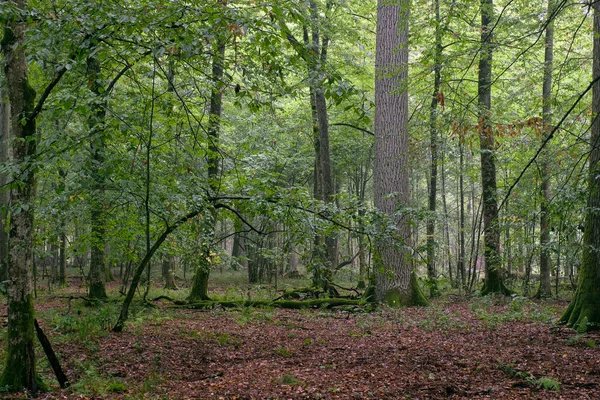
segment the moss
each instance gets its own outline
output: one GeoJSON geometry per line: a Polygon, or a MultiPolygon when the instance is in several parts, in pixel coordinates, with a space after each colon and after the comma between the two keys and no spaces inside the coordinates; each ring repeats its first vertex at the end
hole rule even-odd
{"type": "Polygon", "coordinates": [[[102,281],[98,282],[90,282],[89,293],[89,297],[92,299],[103,300],[108,299],[104,283],[102,281]]]}
{"type": "Polygon", "coordinates": [[[15,42],[16,38],[12,29],[11,30],[8,26],[3,29],[3,37],[1,41],[0,42],[0,46],[3,47],[10,45],[15,42]]]}
{"type": "Polygon", "coordinates": [[[392,289],[385,293],[384,303],[391,307],[421,306],[429,306],[430,303],[425,296],[419,286],[416,275],[413,270],[411,274],[410,293],[403,293],[397,288],[392,289]]]}
{"type": "Polygon", "coordinates": [[[201,301],[209,301],[210,299],[208,295],[208,282],[210,273],[209,269],[201,266],[197,271],[194,277],[192,288],[188,297],[188,301],[192,302],[201,301]]]}
{"type": "Polygon", "coordinates": [[[565,312],[557,323],[565,324],[580,333],[600,329],[600,308],[598,307],[600,303],[600,296],[597,288],[589,287],[580,281],[576,295],[565,312]]]}
{"type": "Polygon", "coordinates": [[[34,393],[41,390],[47,390],[46,386],[36,372],[34,345],[34,321],[33,300],[30,294],[23,301],[9,300],[9,317],[7,335],[7,350],[6,365],[0,379],[0,386],[12,392],[20,391],[23,389],[27,389],[34,393]]]}
{"type": "Polygon", "coordinates": [[[499,270],[493,269],[487,272],[486,279],[483,286],[481,290],[481,295],[484,296],[491,294],[500,293],[510,297],[514,292],[505,285],[502,280],[499,270]]]}

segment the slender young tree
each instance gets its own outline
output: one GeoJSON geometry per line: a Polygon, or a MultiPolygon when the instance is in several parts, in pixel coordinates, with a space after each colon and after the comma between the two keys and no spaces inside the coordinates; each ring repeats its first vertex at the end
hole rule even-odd
{"type": "Polygon", "coordinates": [[[406,215],[398,217],[398,209],[406,206],[410,203],[408,152],[408,93],[407,89],[408,67],[408,26],[410,0],[378,0],[376,43],[375,114],[374,204],[377,209],[394,220],[396,231],[394,235],[380,235],[375,246],[374,270],[375,300],[394,306],[429,304],[418,285],[412,264],[412,255],[409,249],[411,237],[411,229],[406,215]]]}
{"type": "Polygon", "coordinates": [[[600,128],[600,3],[596,2],[592,4],[593,10],[593,76],[594,82],[592,90],[592,118],[589,159],[588,194],[584,233],[584,244],[582,252],[582,261],[580,269],[577,290],[574,298],[559,322],[564,323],[580,332],[595,329],[600,329],[600,178],[600,128]]]}
{"type": "Polygon", "coordinates": [[[496,159],[495,152],[496,142],[491,119],[492,54],[493,50],[492,36],[493,20],[493,0],[481,0],[481,45],[479,63],[478,94],[480,146],[481,152],[481,173],[483,198],[484,251],[486,270],[486,279],[481,291],[483,295],[494,293],[511,293],[503,284],[501,270],[500,243],[500,235],[497,200],[496,169],[496,159]]]}
{"type": "MultiPolygon", "coordinates": [[[[219,175],[221,158],[219,148],[219,136],[221,123],[223,88],[222,83],[224,75],[224,67],[226,43],[226,37],[219,33],[213,46],[212,67],[212,88],[210,100],[210,108],[208,132],[208,152],[206,158],[208,169],[208,185],[212,194],[216,196],[220,189],[220,179],[219,175]]],[[[210,251],[210,246],[200,246],[210,254],[200,255],[197,269],[193,281],[188,301],[209,300],[208,291],[208,282],[210,274],[211,263],[207,260],[211,260],[210,251]]],[[[212,224],[209,228],[208,237],[203,236],[198,238],[201,243],[211,243],[214,238],[217,220],[217,211],[214,207],[209,211],[209,215],[204,223],[212,224]]]]}
{"type": "MultiPolygon", "coordinates": [[[[7,212],[6,208],[9,204],[9,192],[4,187],[8,181],[8,176],[2,173],[0,176],[0,281],[5,281],[7,276],[8,249],[9,251],[7,228],[6,230],[7,212]]],[[[5,163],[9,161],[9,153],[8,149],[10,144],[9,140],[10,130],[10,104],[8,100],[7,94],[4,88],[0,88],[0,164],[5,163]]]]}
{"type": "MultiPolygon", "coordinates": [[[[536,297],[541,298],[546,298],[551,296],[550,266],[550,236],[549,213],[548,205],[550,201],[550,178],[548,149],[547,145],[542,155],[539,169],[541,181],[540,190],[541,194],[540,211],[540,285],[536,297]]],[[[555,0],[548,0],[547,11],[548,20],[546,25],[545,42],[544,75],[542,95],[543,100],[542,121],[542,126],[543,132],[542,139],[544,142],[551,131],[552,115],[552,87],[554,31],[554,14],[555,0]]]]}
{"type": "Polygon", "coordinates": [[[87,70],[88,86],[97,99],[92,103],[88,123],[90,131],[91,174],[93,185],[93,192],[90,203],[91,217],[91,251],[89,281],[89,297],[96,299],[107,299],[105,285],[105,235],[106,213],[104,209],[105,177],[104,173],[105,155],[106,147],[104,134],[105,112],[101,97],[104,90],[101,79],[101,69],[99,60],[94,56],[90,56],[87,61],[87,70]]]}
{"type": "Polygon", "coordinates": [[[436,297],[440,295],[436,280],[437,278],[435,259],[436,242],[435,237],[435,219],[437,195],[438,150],[438,134],[437,130],[438,116],[438,108],[440,97],[442,51],[442,31],[440,13],[439,0],[434,0],[435,20],[436,24],[435,31],[434,66],[434,85],[430,108],[430,116],[429,123],[431,160],[428,205],[429,207],[430,217],[427,221],[427,270],[430,287],[430,297],[436,297]]]}

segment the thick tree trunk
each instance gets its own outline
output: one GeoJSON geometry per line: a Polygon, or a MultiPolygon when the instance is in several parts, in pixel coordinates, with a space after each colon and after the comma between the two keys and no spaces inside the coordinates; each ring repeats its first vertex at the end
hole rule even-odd
{"type": "Polygon", "coordinates": [[[496,143],[491,120],[492,51],[492,38],[493,0],[481,0],[481,47],[479,65],[479,80],[478,93],[481,160],[481,172],[483,199],[484,245],[484,255],[486,267],[486,279],[481,291],[483,295],[493,293],[511,293],[503,284],[501,269],[500,244],[500,236],[497,201],[496,169],[495,160],[495,147],[496,143]]]}
{"type": "Polygon", "coordinates": [[[400,0],[392,4],[385,0],[378,0],[376,59],[375,104],[375,152],[374,175],[374,204],[379,211],[394,219],[396,232],[384,232],[377,238],[375,253],[375,300],[394,306],[428,304],[420,290],[412,266],[412,255],[409,249],[411,228],[407,216],[395,217],[398,208],[407,207],[410,203],[408,152],[408,93],[407,89],[408,67],[408,42],[409,0],[400,0]]]}
{"type": "MultiPolygon", "coordinates": [[[[7,228],[6,230],[7,214],[5,208],[9,203],[9,191],[4,188],[9,178],[4,174],[0,174],[0,261],[0,281],[5,281],[7,277],[8,253],[9,249],[7,228]]],[[[10,105],[4,88],[0,88],[0,163],[5,163],[9,161],[10,129],[10,105]]]]}
{"type": "MultiPolygon", "coordinates": [[[[590,138],[591,149],[589,157],[588,200],[585,223],[583,252],[576,294],[560,321],[581,332],[594,329],[600,329],[600,179],[597,178],[600,174],[600,118],[600,81],[596,81],[593,86],[591,140],[590,138]]],[[[600,75],[600,3],[593,3],[594,15],[593,55],[593,79],[598,79],[600,75]]]]}
{"type": "Polygon", "coordinates": [[[91,228],[91,252],[89,282],[89,297],[95,299],[107,299],[105,285],[105,228],[106,220],[104,206],[105,177],[104,173],[105,153],[106,148],[103,134],[105,118],[105,111],[100,102],[100,97],[103,91],[100,73],[100,62],[93,56],[87,59],[87,75],[90,89],[97,99],[92,103],[88,123],[90,131],[91,175],[93,188],[90,200],[91,228]]]}
{"type": "MultiPolygon", "coordinates": [[[[9,238],[11,244],[9,252],[7,275],[9,282],[7,295],[8,311],[8,320],[6,344],[6,364],[0,379],[0,387],[6,387],[11,391],[20,391],[24,388],[34,392],[43,385],[37,376],[34,349],[34,319],[32,270],[33,258],[32,249],[35,185],[34,169],[28,163],[36,156],[36,129],[35,118],[32,114],[35,106],[35,92],[29,83],[25,50],[25,21],[13,19],[6,22],[1,47],[5,63],[6,85],[11,108],[11,130],[15,139],[12,146],[13,159],[19,170],[13,178],[19,183],[12,185],[10,193],[11,208],[9,238]]],[[[27,8],[27,0],[16,0],[15,5],[25,12],[27,8]]]]}
{"type": "Polygon", "coordinates": [[[162,262],[162,273],[165,284],[164,288],[171,290],[178,290],[175,280],[175,258],[171,255],[164,255],[162,262]]]}
{"type": "MultiPolygon", "coordinates": [[[[546,147],[541,157],[540,169],[541,175],[541,185],[540,189],[541,193],[540,220],[540,285],[536,297],[541,298],[546,298],[551,296],[551,285],[550,274],[551,270],[550,261],[550,236],[549,213],[548,207],[550,200],[550,178],[548,148],[546,147]]],[[[543,85],[543,110],[542,114],[543,126],[543,132],[542,141],[545,141],[547,136],[551,132],[552,114],[552,89],[553,55],[554,15],[553,16],[554,0],[549,0],[548,3],[547,13],[549,20],[546,27],[545,46],[544,80],[543,85]]]]}

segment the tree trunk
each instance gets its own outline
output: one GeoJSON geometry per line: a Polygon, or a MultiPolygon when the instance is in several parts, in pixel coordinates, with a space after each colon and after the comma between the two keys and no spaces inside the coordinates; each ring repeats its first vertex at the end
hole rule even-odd
{"type": "MultiPolygon", "coordinates": [[[[9,252],[7,274],[9,282],[7,295],[8,311],[8,321],[6,343],[6,364],[0,379],[0,386],[14,392],[20,391],[24,388],[36,392],[43,384],[37,375],[34,348],[34,319],[32,269],[33,257],[33,228],[35,185],[34,169],[29,163],[36,155],[36,122],[33,113],[36,93],[29,83],[25,50],[25,35],[26,23],[17,14],[5,23],[1,47],[5,64],[6,86],[11,107],[10,117],[12,134],[15,139],[12,145],[13,160],[20,170],[14,176],[18,183],[12,185],[10,192],[11,209],[9,239],[11,244],[9,252]]],[[[27,9],[27,0],[16,0],[14,5],[25,13],[27,9]]]]}
{"type": "Polygon", "coordinates": [[[499,220],[498,218],[495,149],[496,142],[491,119],[492,52],[493,0],[481,0],[481,48],[479,64],[479,83],[478,88],[479,120],[481,159],[481,172],[483,199],[484,245],[484,253],[486,272],[486,279],[481,291],[482,295],[493,293],[500,293],[509,294],[510,290],[504,286],[501,271],[499,220]]]}
{"type": "Polygon", "coordinates": [[[466,289],[467,281],[465,262],[466,255],[465,250],[465,228],[466,230],[465,221],[464,196],[464,139],[461,135],[459,138],[459,193],[460,210],[459,223],[459,239],[460,243],[459,247],[458,268],[457,268],[460,274],[461,279],[460,283],[464,289],[466,289]]]}
{"type": "Polygon", "coordinates": [[[171,255],[164,255],[162,262],[162,273],[165,284],[164,288],[171,290],[178,290],[175,280],[175,258],[171,255]]]}
{"type": "MultiPolygon", "coordinates": [[[[331,167],[329,143],[329,127],[327,103],[323,87],[323,68],[327,60],[327,55],[329,39],[325,35],[321,40],[319,16],[316,1],[310,0],[309,2],[311,17],[313,24],[311,35],[312,42],[308,42],[308,30],[304,30],[304,36],[305,45],[312,56],[307,58],[307,62],[310,86],[311,105],[313,124],[313,130],[315,145],[315,198],[329,204],[333,201],[334,189],[331,167]]],[[[324,236],[316,235],[314,243],[315,252],[314,257],[313,285],[327,290],[330,286],[332,275],[332,269],[337,263],[337,242],[334,236],[328,235],[324,236]]]]}
{"type": "Polygon", "coordinates": [[[101,95],[103,91],[100,73],[100,62],[93,56],[87,59],[87,75],[89,83],[89,88],[97,99],[91,104],[90,116],[88,122],[88,126],[90,130],[91,174],[93,188],[90,200],[91,226],[91,252],[89,282],[89,297],[95,299],[107,299],[105,285],[105,226],[106,222],[104,206],[105,177],[104,173],[105,155],[106,148],[103,134],[105,118],[105,110],[101,103],[101,95]]]}
{"type": "Polygon", "coordinates": [[[375,106],[375,152],[374,175],[374,204],[379,211],[394,219],[395,232],[382,232],[375,245],[375,300],[394,306],[428,304],[419,287],[412,266],[412,255],[409,249],[411,228],[408,222],[408,216],[394,217],[398,208],[407,207],[410,203],[408,152],[408,93],[407,89],[408,67],[408,44],[409,0],[400,0],[392,5],[387,0],[378,0],[376,56],[375,106]]]}
{"type": "MultiPolygon", "coordinates": [[[[541,156],[540,169],[541,175],[541,185],[540,189],[541,193],[540,212],[540,285],[536,297],[541,298],[546,298],[551,296],[550,263],[550,236],[549,213],[548,207],[550,200],[550,178],[548,148],[547,146],[541,156]]],[[[552,113],[552,81],[553,63],[554,7],[554,0],[548,0],[547,14],[549,19],[546,26],[545,47],[544,77],[543,88],[543,99],[542,126],[543,130],[542,141],[546,141],[547,135],[551,133],[552,113]]]]}
{"type": "Polygon", "coordinates": [[[437,276],[435,262],[435,256],[436,242],[435,238],[437,175],[438,165],[438,135],[437,131],[438,109],[438,105],[440,96],[441,76],[442,48],[442,36],[440,15],[439,8],[439,0],[434,0],[435,18],[436,25],[435,36],[434,71],[434,86],[431,101],[429,122],[431,159],[428,203],[430,215],[427,221],[427,271],[430,288],[430,297],[438,297],[440,293],[437,286],[437,276]]]}
{"type": "MultiPolygon", "coordinates": [[[[9,191],[4,187],[8,180],[8,176],[4,174],[0,174],[0,281],[5,281],[7,278],[7,270],[9,246],[8,241],[8,235],[6,227],[7,219],[7,212],[4,208],[9,206],[9,191]]],[[[0,88],[0,163],[5,163],[9,161],[10,129],[10,104],[6,97],[5,88],[0,88]]]]}
{"type": "MultiPolygon", "coordinates": [[[[216,37],[212,61],[212,88],[210,102],[210,108],[208,134],[208,152],[206,158],[208,169],[207,173],[209,188],[213,195],[217,195],[220,189],[220,179],[219,175],[220,167],[220,158],[219,139],[222,110],[222,104],[224,68],[226,39],[221,33],[216,37]]],[[[210,274],[211,263],[208,261],[211,257],[210,250],[214,239],[217,219],[216,210],[213,206],[208,212],[212,215],[206,217],[211,220],[212,226],[207,233],[207,237],[200,238],[201,241],[208,244],[205,249],[205,254],[200,254],[198,264],[188,299],[191,301],[204,300],[209,299],[208,292],[208,282],[210,274]]],[[[205,221],[203,223],[209,223],[205,221]]]]}
{"type": "MultiPolygon", "coordinates": [[[[592,105],[592,120],[589,161],[588,200],[586,212],[583,253],[576,294],[560,321],[580,332],[600,328],[600,179],[597,178],[600,174],[600,118],[600,81],[596,81],[593,86],[592,105]]],[[[599,80],[600,74],[600,3],[591,3],[594,10],[593,61],[593,79],[599,80]]]]}

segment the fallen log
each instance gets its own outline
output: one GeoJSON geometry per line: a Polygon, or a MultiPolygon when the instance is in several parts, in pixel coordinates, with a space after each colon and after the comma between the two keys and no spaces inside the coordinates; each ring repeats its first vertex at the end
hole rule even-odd
{"type": "Polygon", "coordinates": [[[177,305],[171,306],[177,308],[206,309],[211,309],[217,307],[229,308],[242,307],[272,307],[292,309],[319,308],[326,308],[328,309],[340,306],[363,306],[367,304],[364,300],[359,300],[339,298],[330,298],[326,299],[311,299],[299,301],[289,300],[278,300],[274,301],[266,300],[223,301],[203,301],[191,303],[183,305],[177,305]]]}

